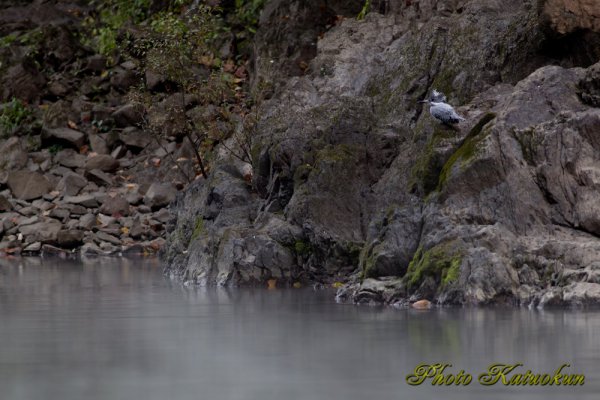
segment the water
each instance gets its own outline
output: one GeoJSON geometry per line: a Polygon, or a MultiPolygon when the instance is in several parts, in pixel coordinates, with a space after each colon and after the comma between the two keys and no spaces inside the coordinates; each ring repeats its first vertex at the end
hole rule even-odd
{"type": "Polygon", "coordinates": [[[331,291],[186,288],[163,277],[157,260],[94,260],[83,263],[60,260],[22,259],[0,259],[0,398],[10,400],[105,400],[135,399],[166,400],[205,399],[209,400],[356,399],[534,399],[597,399],[600,387],[600,313],[589,311],[536,311],[505,309],[447,309],[424,312],[335,304],[331,291]],[[551,372],[565,362],[572,365],[570,372],[585,373],[585,385],[576,387],[529,387],[481,386],[475,381],[490,363],[522,363],[534,371],[551,372]],[[454,373],[463,368],[474,375],[474,382],[464,387],[434,387],[429,383],[411,388],[404,379],[419,363],[452,363],[454,373]]]}

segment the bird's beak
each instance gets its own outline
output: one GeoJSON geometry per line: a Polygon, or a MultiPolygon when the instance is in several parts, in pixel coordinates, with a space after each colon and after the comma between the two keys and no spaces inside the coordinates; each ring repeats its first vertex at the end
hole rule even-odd
{"type": "Polygon", "coordinates": [[[417,103],[427,103],[430,101],[426,100],[422,100],[417,103]]]}

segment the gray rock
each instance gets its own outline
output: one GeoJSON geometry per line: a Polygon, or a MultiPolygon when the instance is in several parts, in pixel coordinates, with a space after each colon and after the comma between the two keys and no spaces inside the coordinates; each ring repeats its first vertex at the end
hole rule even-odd
{"type": "MultiPolygon", "coordinates": [[[[110,186],[113,184],[113,180],[111,176],[104,172],[98,169],[91,169],[93,170],[86,171],[84,175],[88,179],[95,184],[100,185],[106,186],[110,186]]],[[[93,188],[88,188],[88,190],[93,190],[93,188]]]]}
{"type": "Polygon", "coordinates": [[[138,126],[143,122],[144,112],[143,108],[141,106],[133,104],[126,104],[116,110],[112,115],[112,117],[119,128],[120,127],[138,126]]]}
{"type": "Polygon", "coordinates": [[[85,135],[81,132],[68,128],[56,128],[54,129],[44,129],[42,132],[42,143],[47,146],[51,145],[56,144],[73,147],[77,150],[85,144],[85,135]]]}
{"type": "Polygon", "coordinates": [[[91,230],[96,224],[96,216],[93,214],[88,214],[90,213],[83,215],[79,218],[79,222],[78,226],[83,229],[86,230],[91,230]]]}
{"type": "Polygon", "coordinates": [[[56,219],[61,220],[64,224],[71,215],[71,211],[69,209],[57,207],[50,211],[50,212],[49,216],[56,219]]]}
{"type": "Polygon", "coordinates": [[[138,153],[144,149],[149,146],[153,139],[152,140],[151,134],[138,129],[126,128],[120,136],[121,141],[126,145],[128,149],[132,150],[133,152],[138,153]]]}
{"type": "Polygon", "coordinates": [[[70,168],[83,168],[86,161],[86,157],[80,154],[72,149],[65,149],[58,152],[54,158],[55,162],[65,167],[70,168]]]}
{"type": "Polygon", "coordinates": [[[98,214],[97,217],[96,217],[99,224],[104,227],[108,226],[116,222],[116,218],[106,215],[102,214],[98,214]]]}
{"type": "Polygon", "coordinates": [[[8,177],[7,184],[16,199],[27,200],[33,200],[41,197],[52,189],[50,181],[42,175],[36,172],[32,172],[25,170],[10,172],[8,177]]]}
{"type": "Polygon", "coordinates": [[[26,253],[37,253],[41,250],[42,244],[41,242],[34,242],[32,243],[27,245],[23,248],[23,252],[26,253]]]}
{"type": "Polygon", "coordinates": [[[88,158],[85,163],[85,169],[88,171],[95,170],[99,170],[103,172],[112,172],[116,171],[119,167],[119,161],[115,159],[109,155],[100,154],[95,156],[88,158]]]}
{"type": "Polygon", "coordinates": [[[88,208],[93,208],[99,206],[94,195],[88,194],[83,194],[76,196],[65,196],[63,199],[64,202],[67,203],[78,205],[88,208]]]}
{"type": "Polygon", "coordinates": [[[90,144],[90,148],[96,153],[102,155],[106,155],[110,153],[109,142],[108,144],[106,138],[98,134],[90,134],[88,137],[90,144]]]}
{"type": "Polygon", "coordinates": [[[143,196],[142,196],[137,192],[131,191],[126,193],[125,197],[129,204],[133,205],[137,205],[143,200],[143,196]]]}
{"type": "Polygon", "coordinates": [[[121,195],[117,195],[113,197],[107,196],[99,210],[103,214],[114,216],[128,216],[130,212],[130,208],[129,204],[125,198],[121,195]]]}
{"type": "Polygon", "coordinates": [[[2,195],[0,195],[0,212],[2,212],[11,211],[13,208],[12,204],[2,195]]]}
{"type": "Polygon", "coordinates": [[[102,55],[97,54],[95,55],[89,56],[86,61],[86,69],[93,72],[98,73],[100,73],[106,68],[107,64],[107,58],[102,55]]]}
{"type": "Polygon", "coordinates": [[[163,85],[165,81],[165,77],[162,75],[147,69],[145,72],[145,78],[146,88],[151,91],[156,91],[160,89],[161,85],[163,85]]]}
{"type": "Polygon", "coordinates": [[[175,187],[169,183],[153,183],[149,188],[146,193],[144,197],[144,203],[153,209],[157,209],[168,205],[174,200],[177,192],[175,187]]]}
{"type": "Polygon", "coordinates": [[[61,230],[62,226],[58,221],[51,219],[45,221],[36,223],[29,225],[19,227],[20,233],[27,237],[29,242],[34,242],[39,241],[43,243],[55,243],[57,238],[58,232],[61,230]]]}
{"type": "Polygon", "coordinates": [[[98,231],[97,233],[96,231],[96,236],[99,241],[107,242],[112,244],[115,245],[121,245],[121,240],[118,238],[102,231],[98,231]]]}
{"type": "Polygon", "coordinates": [[[0,169],[4,169],[7,171],[15,169],[22,169],[26,167],[28,158],[27,153],[23,147],[21,141],[18,136],[13,136],[0,144],[0,169]]]}
{"type": "Polygon", "coordinates": [[[62,177],[57,185],[56,189],[62,193],[68,196],[74,196],[78,194],[89,182],[82,176],[75,173],[68,173],[62,177]]]}
{"type": "Polygon", "coordinates": [[[172,217],[171,213],[168,210],[163,208],[157,212],[153,215],[154,218],[162,223],[166,223],[169,222],[172,217]]]}
{"type": "Polygon", "coordinates": [[[110,80],[111,85],[116,89],[122,92],[126,92],[130,87],[136,85],[139,80],[135,73],[132,71],[117,67],[112,72],[110,80]]]}
{"type": "MultiPolygon", "coordinates": [[[[547,11],[545,2],[534,8],[531,2],[504,3],[487,1],[473,2],[389,2],[386,15],[371,13],[363,22],[348,17],[316,42],[305,34],[322,28],[314,17],[318,1],[272,2],[263,13],[257,39],[256,85],[267,83],[274,89],[261,109],[262,117],[252,138],[252,187],[243,180],[242,165],[223,151],[212,160],[209,178],[192,183],[172,205],[175,220],[163,252],[171,273],[194,282],[227,285],[252,284],[274,278],[289,282],[304,276],[323,284],[346,278],[340,297],[349,302],[408,304],[421,299],[444,304],[588,305],[600,303],[593,265],[600,265],[599,215],[600,177],[598,127],[600,123],[599,66],[587,67],[600,58],[597,40],[589,47],[573,45],[549,64],[547,46],[558,44],[548,29],[574,33],[591,20],[577,10],[572,17],[547,11]],[[454,130],[440,125],[417,104],[434,89],[442,90],[459,113],[468,119],[454,130]],[[277,21],[293,9],[291,20],[277,21]],[[311,67],[298,72],[299,60],[311,67]],[[285,56],[290,47],[296,51],[292,58],[285,56]]],[[[156,115],[148,115],[168,134],[176,135],[177,125],[165,120],[170,98],[162,102],[156,115]]],[[[342,7],[338,1],[329,7],[342,7]]]]}

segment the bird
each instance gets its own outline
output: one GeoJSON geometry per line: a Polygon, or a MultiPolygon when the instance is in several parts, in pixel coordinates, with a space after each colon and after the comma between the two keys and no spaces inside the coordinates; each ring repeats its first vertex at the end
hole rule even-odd
{"type": "Polygon", "coordinates": [[[456,124],[461,121],[465,121],[465,118],[457,114],[453,107],[447,103],[446,104],[447,99],[445,95],[437,90],[433,89],[430,99],[419,101],[419,103],[425,103],[430,105],[430,114],[435,118],[441,122],[448,125],[456,124]]]}

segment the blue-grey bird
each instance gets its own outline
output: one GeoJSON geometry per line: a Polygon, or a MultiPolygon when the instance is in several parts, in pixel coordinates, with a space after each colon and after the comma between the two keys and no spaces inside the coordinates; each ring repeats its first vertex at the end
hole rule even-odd
{"type": "Polygon", "coordinates": [[[430,105],[430,112],[433,117],[445,124],[455,124],[466,119],[457,114],[453,107],[445,102],[448,100],[444,94],[434,89],[430,98],[431,99],[419,101],[422,103],[426,103],[430,105]]]}

